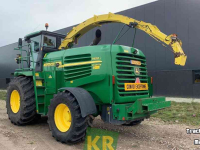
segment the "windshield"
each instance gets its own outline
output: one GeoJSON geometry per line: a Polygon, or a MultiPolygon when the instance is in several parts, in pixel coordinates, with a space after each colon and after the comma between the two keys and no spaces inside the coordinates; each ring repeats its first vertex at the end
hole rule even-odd
{"type": "Polygon", "coordinates": [[[54,48],[56,48],[56,37],[55,37],[44,35],[43,38],[43,46],[54,48]]]}

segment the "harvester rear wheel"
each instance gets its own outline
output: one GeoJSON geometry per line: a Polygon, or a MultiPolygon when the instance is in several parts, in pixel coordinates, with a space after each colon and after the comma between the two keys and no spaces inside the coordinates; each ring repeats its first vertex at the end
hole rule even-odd
{"type": "Polygon", "coordinates": [[[81,115],[81,111],[78,103],[75,97],[69,92],[62,92],[55,95],[55,96],[51,101],[48,112],[48,123],[53,136],[56,140],[61,142],[64,143],[73,144],[81,141],[84,140],[86,133],[87,126],[86,117],[82,117],[81,115]]]}
{"type": "Polygon", "coordinates": [[[8,88],[7,89],[7,96],[6,105],[8,116],[12,123],[16,125],[24,125],[29,123],[35,119],[36,113],[36,107],[35,100],[34,87],[32,79],[29,77],[24,77],[20,76],[22,77],[17,77],[12,80],[9,84],[8,88]]]}

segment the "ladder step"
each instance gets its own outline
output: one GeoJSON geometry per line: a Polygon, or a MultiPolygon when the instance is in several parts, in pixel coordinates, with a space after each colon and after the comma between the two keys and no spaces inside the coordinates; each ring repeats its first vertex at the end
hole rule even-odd
{"type": "Polygon", "coordinates": [[[44,80],[44,78],[38,77],[36,75],[36,80],[44,80]]]}
{"type": "Polygon", "coordinates": [[[44,103],[38,103],[38,105],[44,105],[44,103]]]}
{"type": "Polygon", "coordinates": [[[38,88],[45,88],[45,86],[35,86],[38,88]]]}
{"type": "Polygon", "coordinates": [[[42,97],[46,95],[43,94],[41,95],[37,95],[38,97],[42,97]]]}

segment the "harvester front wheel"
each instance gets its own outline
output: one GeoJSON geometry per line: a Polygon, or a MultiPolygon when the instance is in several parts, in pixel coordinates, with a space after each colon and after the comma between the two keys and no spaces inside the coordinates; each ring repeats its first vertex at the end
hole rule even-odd
{"type": "Polygon", "coordinates": [[[35,100],[34,87],[32,79],[29,77],[16,77],[10,82],[8,87],[7,90],[7,97],[6,104],[8,116],[12,123],[16,125],[23,125],[29,123],[34,120],[34,119],[36,115],[36,107],[35,100]]]}
{"type": "Polygon", "coordinates": [[[81,115],[81,111],[78,103],[75,97],[69,92],[62,92],[55,95],[55,96],[51,101],[48,112],[48,121],[50,129],[52,133],[52,136],[58,141],[65,143],[71,144],[79,142],[83,140],[84,140],[86,133],[87,126],[86,117],[82,117],[81,115]]]}

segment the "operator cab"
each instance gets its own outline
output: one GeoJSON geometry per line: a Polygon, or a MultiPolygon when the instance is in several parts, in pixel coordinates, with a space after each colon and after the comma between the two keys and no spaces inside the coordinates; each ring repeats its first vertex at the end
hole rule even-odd
{"type": "Polygon", "coordinates": [[[41,47],[47,47],[53,49],[58,50],[58,48],[60,45],[62,41],[65,37],[66,35],[61,34],[47,31],[41,30],[43,31],[39,31],[29,34],[24,37],[26,42],[30,43],[31,42],[35,44],[33,45],[37,47],[34,47],[34,50],[37,50],[38,46],[41,47]]]}
{"type": "MultiPolygon", "coordinates": [[[[47,31],[42,30],[42,31],[35,32],[27,35],[25,37],[25,41],[30,44],[32,48],[29,48],[29,50],[30,55],[33,54],[33,61],[32,58],[31,56],[30,58],[30,62],[32,61],[37,62],[38,63],[34,63],[35,65],[35,70],[38,71],[42,71],[43,63],[42,65],[42,60],[45,54],[49,52],[59,51],[58,50],[58,49],[61,43],[64,39],[66,35],[61,34],[47,31]],[[32,50],[32,54],[30,51],[30,50],[32,50]]],[[[33,68],[33,62],[32,64],[31,62],[29,66],[31,68],[33,68]]]]}

